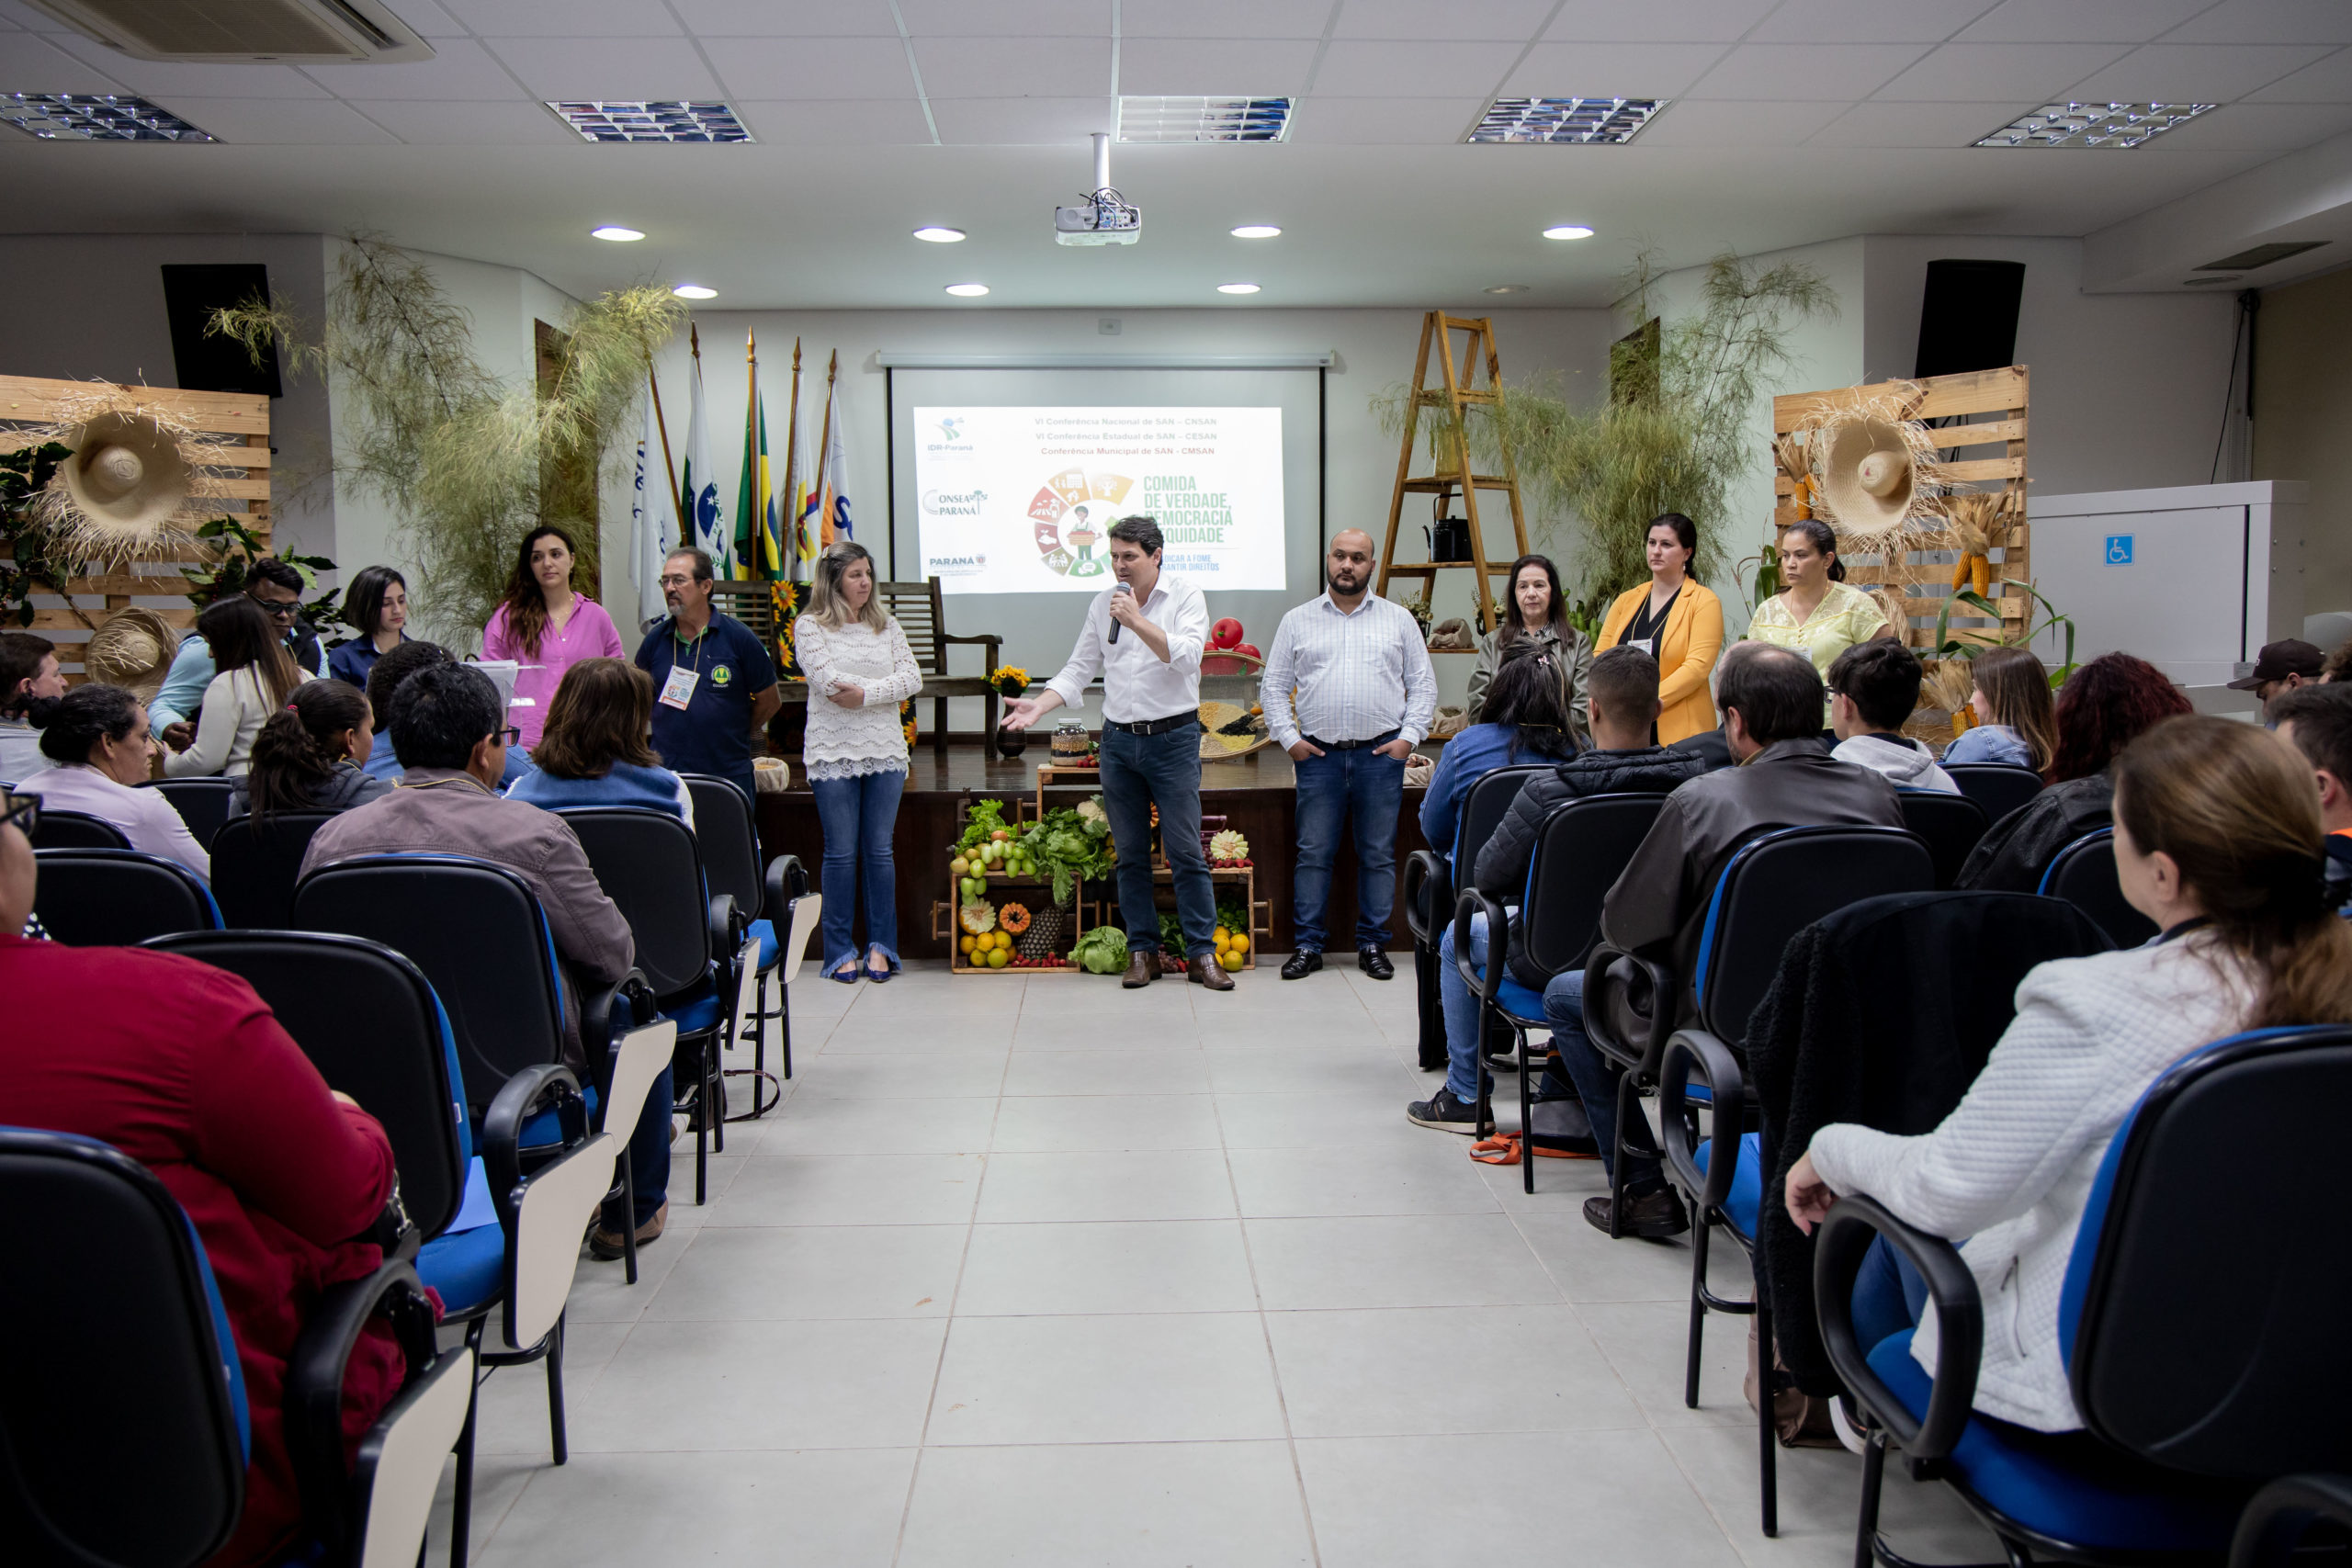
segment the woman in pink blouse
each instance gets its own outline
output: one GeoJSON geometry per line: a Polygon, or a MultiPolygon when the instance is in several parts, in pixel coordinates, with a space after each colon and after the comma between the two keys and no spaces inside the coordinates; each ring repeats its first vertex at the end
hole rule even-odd
{"type": "Polygon", "coordinates": [[[483,637],[483,660],[513,660],[520,666],[508,721],[521,729],[521,743],[526,750],[538,744],[549,704],[566,669],[582,659],[627,657],[610,615],[592,599],[575,591],[572,579],[577,558],[571,536],[563,528],[543,525],[524,536],[504,601],[489,620],[483,637]]]}

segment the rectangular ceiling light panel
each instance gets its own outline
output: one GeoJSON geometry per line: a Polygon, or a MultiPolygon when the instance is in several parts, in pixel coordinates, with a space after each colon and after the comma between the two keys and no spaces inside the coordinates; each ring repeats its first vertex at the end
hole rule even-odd
{"type": "Polygon", "coordinates": [[[210,142],[216,139],[175,115],[142,98],[127,95],[0,94],[0,120],[37,139],[62,141],[119,141],[210,142]]]}
{"type": "Polygon", "coordinates": [[[594,142],[709,142],[748,143],[753,141],[734,110],[722,103],[667,101],[549,101],[546,105],[585,140],[594,142]]]}
{"type": "Polygon", "coordinates": [[[1609,97],[1498,97],[1465,139],[1470,143],[1620,144],[1629,141],[1668,103],[1663,99],[1609,97]]]}
{"type": "Polygon", "coordinates": [[[2218,107],[2212,104],[2102,103],[2068,103],[2048,105],[1975,141],[1973,146],[1989,148],[2020,147],[2125,149],[2140,146],[2147,141],[2218,107]]]}
{"type": "Polygon", "coordinates": [[[1124,142],[1283,141],[1290,128],[1295,100],[1283,97],[1124,96],[1120,97],[1117,141],[1124,142]]]}

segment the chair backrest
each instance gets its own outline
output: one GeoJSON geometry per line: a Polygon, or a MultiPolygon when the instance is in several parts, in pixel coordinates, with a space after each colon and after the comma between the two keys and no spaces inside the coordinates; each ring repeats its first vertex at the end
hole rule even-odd
{"type": "Polygon", "coordinates": [[[35,849],[130,849],[130,840],[119,828],[102,818],[85,813],[42,808],[29,841],[35,849]]]}
{"type": "Polygon", "coordinates": [[[765,644],[774,644],[776,630],[772,587],[768,582],[720,579],[713,581],[713,607],[741,622],[765,644]]]}
{"type": "Polygon", "coordinates": [[[1950,889],[1973,847],[1991,825],[1985,808],[1969,796],[1935,791],[1898,789],[1898,797],[1905,827],[1927,843],[1933,863],[1936,889],[1950,889]]]}
{"type": "Polygon", "coordinates": [[[232,931],[164,938],[146,943],[231,972],[249,983],[332,1089],[349,1094],[383,1126],[391,1144],[406,1213],[427,1240],[443,1233],[461,1205],[471,1146],[459,1061],[449,1021],[424,972],[398,952],[377,942],[345,934],[232,931]]]}
{"type": "Polygon", "coordinates": [[[334,818],[334,813],[302,811],[272,813],[265,817],[241,816],[224,824],[214,840],[211,852],[212,888],[229,929],[281,930],[291,924],[294,891],[310,841],[322,826],[334,818]]]}
{"type": "Polygon", "coordinates": [[[2136,946],[2159,933],[2155,923],[2127,902],[2120,888],[2114,854],[2112,828],[2103,828],[2078,838],[2061,850],[2046,869],[2037,890],[2043,895],[2064,899],[2081,909],[2104,930],[2117,947],[2136,946]]]}
{"type": "Polygon", "coordinates": [[[1453,879],[1455,886],[1467,886],[1475,868],[1476,856],[1513,806],[1521,790],[1533,776],[1548,770],[1548,764],[1498,766],[1478,776],[1462,795],[1457,818],[1453,879]]]}
{"type": "Polygon", "coordinates": [[[2341,1108],[2352,1098],[2352,1029],[2338,1025],[2252,1031],[2217,1042],[2177,1062],[2151,1086],[2110,1144],[2089,1194],[2061,1295],[2059,1331],[2075,1401],[2093,1434],[2158,1464],[2206,1474],[2259,1478],[2352,1467],[2352,1429],[2341,1417],[2352,1392],[2352,1366],[2337,1342],[2352,1264],[2332,1194],[2338,1177],[2341,1108]],[[2285,1201],[2245,1201],[2255,1192],[2285,1201]]]}
{"type": "Polygon", "coordinates": [[[164,933],[220,930],[223,918],[203,879],[176,861],[126,849],[44,849],[35,852],[39,876],[35,908],[51,939],[74,946],[128,946],[164,933]]]}
{"type": "Polygon", "coordinates": [[[1746,842],[1727,862],[1712,895],[1691,982],[1702,1022],[1728,1043],[1742,1040],[1750,1015],[1770,987],[1790,936],[1823,917],[1862,899],[1895,893],[1933,891],[1934,867],[1926,844],[1906,829],[1854,826],[1806,826],[1770,830],[1746,842]]]}
{"type": "Polygon", "coordinates": [[[752,803],[734,782],[707,773],[683,774],[695,811],[694,835],[713,892],[734,897],[740,913],[747,919],[760,918],[763,902],[763,878],[752,803]]]}
{"type": "Polygon", "coordinates": [[[468,1103],[477,1115],[483,1111],[510,1077],[524,1067],[560,1062],[564,1037],[564,1007],[551,931],[537,898],[516,873],[500,865],[460,856],[392,854],[357,858],[320,868],[297,885],[293,917],[296,927],[368,938],[407,956],[426,977],[447,1013],[456,1043],[468,1103]]]}
{"type": "Polygon", "coordinates": [[[1513,973],[1531,985],[1536,973],[1548,977],[1583,965],[1599,939],[1601,908],[1606,895],[1654,825],[1666,797],[1663,793],[1610,793],[1569,801],[1553,809],[1543,821],[1533,852],[1522,901],[1523,961],[1514,953],[1513,973]]]}
{"type": "Polygon", "coordinates": [[[636,946],[636,962],[659,998],[671,998],[704,982],[714,956],[709,930],[709,899],[695,834],[673,814],[639,807],[598,807],[568,808],[557,813],[572,828],[601,886],[629,924],[636,946]]]}
{"type": "Polygon", "coordinates": [[[56,1132],[0,1128],[0,1186],[10,1217],[8,1282],[0,1292],[0,1333],[12,1348],[8,1376],[0,1379],[0,1536],[10,1562],[144,1568],[194,1568],[226,1542],[240,1515],[249,1438],[242,1371],[231,1330],[201,1246],[185,1213],[151,1171],[107,1144],[56,1132]]]}
{"type": "Polygon", "coordinates": [[[939,578],[920,581],[879,582],[875,586],[888,615],[899,624],[920,671],[926,675],[945,675],[944,632],[939,578]]]}
{"type": "Polygon", "coordinates": [[[152,787],[170,800],[198,844],[209,850],[219,831],[229,821],[236,793],[235,785],[227,778],[214,777],[158,780],[143,787],[152,787]]]}
{"type": "Polygon", "coordinates": [[[1977,802],[1984,810],[1989,821],[1996,822],[2031,801],[2045,786],[2041,775],[2027,768],[2005,763],[1949,764],[1945,770],[1966,797],[1977,802]]]}

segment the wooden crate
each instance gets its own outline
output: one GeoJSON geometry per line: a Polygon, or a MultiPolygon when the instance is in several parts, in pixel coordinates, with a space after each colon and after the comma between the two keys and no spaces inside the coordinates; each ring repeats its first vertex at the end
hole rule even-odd
{"type": "MultiPolygon", "coordinates": [[[[946,899],[932,904],[933,936],[948,946],[952,973],[969,976],[1084,974],[1080,968],[996,968],[970,963],[960,948],[961,927],[957,919],[963,897],[956,877],[949,876],[946,899]]],[[[1003,871],[984,873],[988,884],[987,901],[1000,905],[1008,897],[1025,905],[1034,912],[1054,906],[1051,876],[1016,877],[1003,871]]],[[[958,824],[968,825],[971,807],[980,799],[993,799],[1011,808],[1008,822],[1031,821],[1029,798],[989,792],[968,792],[957,812],[958,824]]],[[[1090,925],[1081,889],[1073,895],[1070,927],[1057,949],[1066,958],[1076,941],[1090,925]]]]}
{"type": "MultiPolygon", "coordinates": [[[[209,568],[216,557],[209,543],[196,543],[171,556],[139,561],[107,573],[69,579],[66,595],[37,594],[32,629],[52,641],[70,682],[81,682],[81,649],[108,612],[142,601],[175,628],[192,628],[198,611],[185,598],[189,587],[180,570],[209,568]]],[[[230,445],[235,458],[212,469],[224,493],[206,500],[207,513],[233,514],[267,547],[271,531],[269,400],[264,396],[143,388],[130,389],[141,400],[172,412],[205,434],[230,445]]],[[[0,451],[14,451],[34,443],[25,428],[51,423],[60,417],[67,400],[91,390],[87,382],[0,376],[0,451]]]]}
{"type": "MultiPolygon", "coordinates": [[[[2006,494],[2014,522],[1996,542],[1993,578],[2031,581],[2030,527],[2025,520],[2029,372],[2024,365],[1919,379],[1920,397],[1908,417],[1924,422],[1951,417],[1997,416],[1993,419],[1928,429],[1928,438],[1948,454],[1997,446],[2000,455],[1950,458],[1946,465],[1951,480],[1980,490],[1998,489],[2006,494]]],[[[1909,609],[1904,640],[1916,649],[1931,655],[1936,617],[1948,596],[1960,541],[1951,529],[1941,527],[1912,540],[1905,551],[1886,553],[1839,550],[1849,583],[1865,589],[1893,587],[1904,597],[1909,609]]],[[[1900,383],[1783,395],[1773,400],[1773,434],[1785,434],[1829,407],[1858,398],[1893,397],[1900,383]]],[[[1993,643],[2021,637],[2032,622],[2033,601],[2021,593],[2004,592],[1996,600],[2003,612],[1997,630],[1977,616],[1954,616],[1946,635],[1965,641],[1993,643]]],[[[1776,508],[1768,549],[1777,541],[1780,529],[1799,519],[1792,480],[1774,465],[1776,508]]]]}
{"type": "MultiPolygon", "coordinates": [[[[1209,874],[1215,890],[1222,891],[1238,886],[1250,924],[1250,946],[1242,967],[1244,971],[1256,969],[1260,951],[1271,935],[1271,904],[1255,898],[1254,866],[1227,869],[1212,867],[1209,874]]],[[[1153,875],[1156,908],[1175,909],[1172,870],[1164,863],[1154,863],[1153,875]]],[[[1115,916],[1116,903],[1115,887],[1111,887],[1103,903],[1115,916]]]]}

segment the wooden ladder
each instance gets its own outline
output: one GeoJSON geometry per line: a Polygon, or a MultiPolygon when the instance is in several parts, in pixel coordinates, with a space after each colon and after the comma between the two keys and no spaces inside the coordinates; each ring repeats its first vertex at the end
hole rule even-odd
{"type": "Polygon", "coordinates": [[[1493,629],[1490,588],[1493,578],[1509,576],[1511,559],[1528,553],[1527,533],[1515,465],[1507,441],[1499,441],[1502,474],[1483,476],[1472,470],[1466,417],[1472,408],[1493,412],[1500,394],[1499,365],[1490,318],[1455,319],[1435,310],[1426,314],[1406,417],[1376,592],[1385,598],[1392,576],[1422,578],[1434,618],[1438,573],[1447,570],[1474,570],[1476,613],[1480,632],[1493,629]],[[1396,555],[1403,504],[1408,493],[1431,493],[1443,500],[1458,488],[1463,494],[1471,555],[1469,561],[1397,562],[1396,555]],[[1441,458],[1437,472],[1419,478],[1411,475],[1419,423],[1423,408],[1446,410],[1453,446],[1451,468],[1441,458]],[[1511,557],[1493,565],[1483,538],[1478,497],[1480,490],[1505,491],[1509,498],[1514,547],[1511,557]],[[1442,384],[1428,384],[1433,341],[1442,384]],[[1453,355],[1453,333],[1465,334],[1458,371],[1453,355]],[[1476,371],[1483,357],[1485,384],[1476,385],[1476,371]]]}

